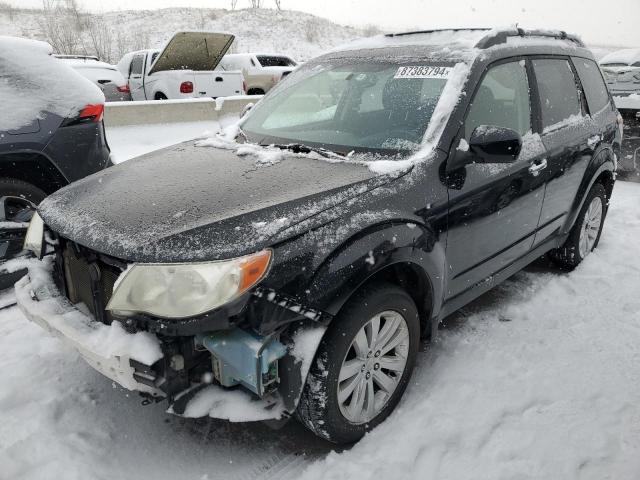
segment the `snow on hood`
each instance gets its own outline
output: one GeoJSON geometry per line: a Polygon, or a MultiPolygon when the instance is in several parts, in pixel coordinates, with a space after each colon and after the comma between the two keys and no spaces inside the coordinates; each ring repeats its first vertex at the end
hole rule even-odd
{"type": "Polygon", "coordinates": [[[2,107],[2,115],[0,115],[0,131],[13,130],[29,124],[47,112],[64,117],[75,115],[86,105],[104,103],[104,96],[98,87],[94,85],[61,61],[51,55],[52,49],[50,45],[44,42],[0,35],[0,103],[2,107]]]}
{"type": "Polygon", "coordinates": [[[257,165],[251,155],[240,156],[227,150],[202,148],[189,142],[149,154],[102,171],[72,184],[51,195],[40,204],[39,211],[46,224],[56,232],[82,245],[123,260],[145,262],[205,261],[235,257],[265,248],[273,236],[290,227],[332,210],[349,200],[392,181],[390,176],[374,175],[358,164],[320,162],[302,156],[284,155],[280,161],[268,167],[257,165]]]}

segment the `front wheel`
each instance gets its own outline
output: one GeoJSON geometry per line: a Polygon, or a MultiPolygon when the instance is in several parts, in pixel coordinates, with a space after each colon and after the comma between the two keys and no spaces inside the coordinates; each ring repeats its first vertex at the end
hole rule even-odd
{"type": "Polygon", "coordinates": [[[607,196],[604,186],[600,183],[595,183],[589,192],[575,224],[563,246],[551,252],[551,257],[556,263],[565,268],[569,269],[573,269],[580,263],[597,247],[602,230],[607,207],[607,196]]]}
{"type": "Polygon", "coordinates": [[[319,346],[298,406],[297,415],[304,425],[316,434],[335,443],[348,443],[356,441],[390,415],[404,393],[414,366],[419,345],[420,332],[418,311],[411,297],[403,290],[393,285],[383,284],[366,287],[354,296],[336,317],[319,346]]]}

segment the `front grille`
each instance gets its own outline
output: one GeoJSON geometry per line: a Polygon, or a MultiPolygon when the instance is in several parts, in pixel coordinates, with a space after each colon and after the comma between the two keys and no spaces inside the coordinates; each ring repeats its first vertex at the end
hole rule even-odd
{"type": "Polygon", "coordinates": [[[94,317],[104,323],[109,324],[113,321],[110,313],[104,309],[112,296],[114,285],[119,275],[120,270],[104,262],[94,253],[86,251],[68,242],[61,254],[61,260],[59,264],[62,270],[61,274],[64,280],[64,290],[68,299],[74,304],[83,303],[94,317]]]}

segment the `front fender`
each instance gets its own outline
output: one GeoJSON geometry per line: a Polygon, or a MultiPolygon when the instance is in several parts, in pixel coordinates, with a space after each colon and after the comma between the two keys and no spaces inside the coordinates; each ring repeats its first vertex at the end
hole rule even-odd
{"type": "Polygon", "coordinates": [[[425,306],[428,312],[437,313],[441,304],[437,300],[442,299],[443,283],[444,247],[437,239],[437,234],[427,225],[410,222],[393,221],[395,222],[375,225],[347,240],[324,261],[307,287],[307,297],[312,305],[332,315],[336,315],[345,303],[362,285],[390,267],[396,265],[410,265],[423,273],[431,293],[430,304],[425,306]]]}

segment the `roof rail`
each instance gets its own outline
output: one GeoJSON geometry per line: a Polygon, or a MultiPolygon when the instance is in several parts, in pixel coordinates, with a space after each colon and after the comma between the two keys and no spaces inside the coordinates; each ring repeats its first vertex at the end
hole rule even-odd
{"type": "Polygon", "coordinates": [[[73,59],[88,60],[92,60],[99,61],[99,57],[91,55],[69,54],[54,54],[54,57],[61,59],[73,59]]]}
{"type": "Polygon", "coordinates": [[[435,29],[427,30],[411,31],[385,34],[386,37],[393,37],[432,33],[451,31],[455,32],[466,31],[488,31],[491,29],[485,28],[444,28],[442,29],[435,29]]]}
{"type": "Polygon", "coordinates": [[[585,47],[585,45],[580,38],[572,34],[568,34],[564,31],[540,30],[525,30],[521,28],[516,28],[509,30],[500,30],[492,32],[483,38],[476,44],[476,48],[483,49],[489,48],[496,45],[507,43],[508,38],[517,37],[525,38],[526,37],[539,37],[570,41],[581,47],[585,47]]]}

